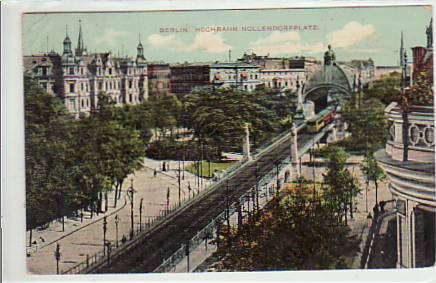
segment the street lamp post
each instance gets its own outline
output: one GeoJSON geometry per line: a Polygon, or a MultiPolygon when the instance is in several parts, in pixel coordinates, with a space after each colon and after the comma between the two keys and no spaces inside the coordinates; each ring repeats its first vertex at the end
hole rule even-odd
{"type": "Polygon", "coordinates": [[[255,171],[256,187],[255,186],[256,190],[256,210],[258,211],[260,210],[259,203],[259,184],[258,167],[258,163],[256,163],[255,171]]]}
{"type": "Polygon", "coordinates": [[[131,185],[128,191],[128,194],[130,198],[131,206],[131,226],[130,235],[130,239],[132,239],[134,235],[134,192],[133,183],[133,179],[131,179],[131,185]]]}
{"type": "Polygon", "coordinates": [[[59,274],[59,263],[61,255],[60,251],[60,247],[59,243],[57,243],[55,253],[54,251],[54,255],[56,260],[56,274],[59,274]]]}
{"type": "Polygon", "coordinates": [[[115,217],[115,221],[116,233],[116,248],[118,248],[118,228],[119,220],[118,213],[115,217]]]}
{"type": "Polygon", "coordinates": [[[140,225],[139,230],[142,231],[142,216],[143,202],[143,198],[140,199],[140,203],[139,214],[140,214],[139,216],[140,218],[139,217],[140,225]]]}
{"type": "Polygon", "coordinates": [[[106,244],[107,248],[107,259],[109,265],[110,263],[110,258],[112,250],[112,246],[110,242],[109,242],[106,244]]]}
{"type": "Polygon", "coordinates": [[[106,248],[105,250],[106,244],[106,240],[107,224],[107,220],[106,216],[104,216],[103,221],[103,253],[105,256],[106,248]]]}
{"type": "Polygon", "coordinates": [[[180,161],[179,159],[178,166],[178,201],[180,207],[181,205],[181,166],[180,161]]]}
{"type": "Polygon", "coordinates": [[[167,201],[166,205],[166,209],[168,212],[169,208],[170,194],[170,189],[168,186],[167,190],[166,201],[167,201]]]}

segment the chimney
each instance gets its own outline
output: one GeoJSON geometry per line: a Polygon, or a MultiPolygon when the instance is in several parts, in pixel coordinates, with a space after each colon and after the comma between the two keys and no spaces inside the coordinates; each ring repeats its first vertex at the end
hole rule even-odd
{"type": "Polygon", "coordinates": [[[412,48],[413,56],[413,64],[414,68],[413,73],[417,73],[417,71],[419,71],[421,65],[422,65],[424,57],[426,53],[426,49],[424,47],[418,46],[412,48]]]}

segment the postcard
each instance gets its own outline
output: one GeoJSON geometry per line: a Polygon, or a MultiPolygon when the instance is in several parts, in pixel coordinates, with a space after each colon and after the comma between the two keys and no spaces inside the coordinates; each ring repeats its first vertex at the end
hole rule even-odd
{"type": "Polygon", "coordinates": [[[48,275],[262,271],[428,268],[435,264],[435,159],[433,89],[433,35],[432,6],[411,6],[149,11],[24,13],[22,19],[25,143],[26,225],[26,267],[29,275],[48,275]]]}

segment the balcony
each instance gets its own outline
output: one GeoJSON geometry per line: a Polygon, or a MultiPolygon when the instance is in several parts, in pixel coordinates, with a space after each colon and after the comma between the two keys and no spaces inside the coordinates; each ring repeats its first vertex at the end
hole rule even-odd
{"type": "Polygon", "coordinates": [[[409,125],[408,130],[408,160],[404,162],[403,157],[404,146],[403,139],[403,113],[396,103],[393,103],[386,108],[385,112],[390,124],[389,133],[389,137],[385,149],[377,152],[375,157],[386,172],[389,178],[391,191],[394,195],[420,203],[432,206],[436,206],[435,190],[434,135],[434,116],[433,107],[423,106],[414,106],[408,114],[409,125]]]}

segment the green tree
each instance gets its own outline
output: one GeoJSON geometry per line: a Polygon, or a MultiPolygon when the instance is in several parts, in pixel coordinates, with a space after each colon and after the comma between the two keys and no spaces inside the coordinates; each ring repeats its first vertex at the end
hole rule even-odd
{"type": "Polygon", "coordinates": [[[400,86],[401,74],[397,72],[394,72],[384,76],[380,79],[375,81],[374,82],[372,87],[364,90],[364,98],[368,100],[369,99],[376,99],[384,103],[384,105],[388,105],[392,101],[392,97],[393,97],[400,93],[400,86]]]}
{"type": "Polygon", "coordinates": [[[170,139],[172,140],[174,137],[174,130],[177,125],[177,120],[179,116],[182,105],[175,95],[169,95],[165,94],[160,96],[153,96],[149,97],[148,104],[150,108],[150,117],[153,126],[159,130],[159,133],[155,133],[158,139],[162,139],[166,134],[169,129],[170,133],[170,139]]]}
{"type": "Polygon", "coordinates": [[[321,194],[313,195],[311,186],[303,183],[293,191],[285,191],[275,197],[268,206],[261,210],[254,212],[256,217],[250,217],[237,230],[224,225],[220,235],[220,245],[216,254],[223,256],[220,268],[224,270],[237,271],[256,271],[316,269],[323,269],[346,268],[345,258],[352,255],[356,249],[356,242],[349,235],[349,228],[337,222],[336,217],[321,194]]]}
{"type": "Polygon", "coordinates": [[[385,180],[386,176],[383,169],[380,167],[372,154],[371,154],[367,156],[366,157],[361,165],[361,167],[362,171],[365,176],[367,181],[370,182],[374,182],[375,188],[375,200],[377,204],[378,202],[378,186],[379,182],[385,180]]]}
{"type": "Polygon", "coordinates": [[[27,228],[31,229],[64,215],[77,206],[77,201],[81,196],[81,192],[72,186],[72,175],[69,169],[72,163],[70,157],[74,150],[70,143],[74,138],[72,129],[73,121],[58,98],[49,95],[44,91],[32,80],[25,78],[25,95],[25,141],[26,195],[26,212],[27,228]]]}
{"type": "Polygon", "coordinates": [[[331,146],[327,154],[327,171],[324,176],[324,181],[327,186],[326,191],[327,197],[330,207],[336,214],[340,222],[345,216],[345,221],[347,221],[347,213],[349,209],[352,210],[352,203],[355,196],[359,193],[359,189],[357,181],[352,175],[346,167],[346,162],[349,156],[342,147],[331,146]]]}
{"type": "Polygon", "coordinates": [[[384,112],[384,105],[379,101],[375,99],[363,100],[361,107],[356,107],[354,103],[350,101],[344,105],[342,113],[343,119],[348,125],[348,130],[351,134],[351,138],[352,146],[355,150],[364,151],[365,153],[372,152],[384,145],[387,138],[387,123],[384,112]]]}
{"type": "Polygon", "coordinates": [[[251,124],[250,135],[254,146],[261,144],[273,134],[277,133],[277,127],[278,119],[274,112],[266,108],[261,102],[265,103],[262,99],[260,94],[241,91],[235,88],[210,91],[198,91],[186,97],[184,101],[184,110],[187,123],[193,128],[195,137],[205,143],[213,146],[217,148],[220,156],[223,149],[239,150],[242,144],[242,140],[244,136],[244,127],[245,123],[251,124]]]}

